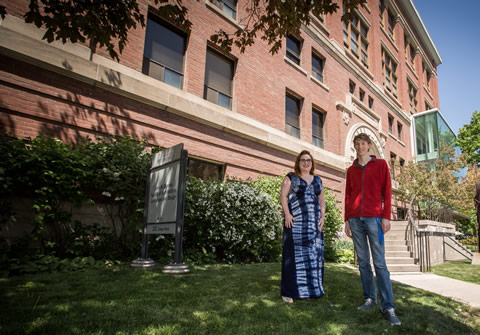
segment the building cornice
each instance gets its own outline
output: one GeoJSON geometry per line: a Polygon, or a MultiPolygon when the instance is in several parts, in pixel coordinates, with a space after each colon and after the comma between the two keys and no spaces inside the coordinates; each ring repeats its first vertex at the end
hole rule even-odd
{"type": "Polygon", "coordinates": [[[398,3],[403,9],[405,13],[408,17],[414,30],[417,34],[421,42],[422,46],[424,46],[429,57],[427,57],[433,61],[433,67],[435,68],[442,63],[442,60],[439,53],[428,32],[416,8],[411,0],[399,0],[398,3]]]}

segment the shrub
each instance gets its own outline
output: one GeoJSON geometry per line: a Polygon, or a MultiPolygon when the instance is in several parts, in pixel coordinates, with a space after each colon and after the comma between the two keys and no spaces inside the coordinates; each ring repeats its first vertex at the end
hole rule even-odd
{"type": "MultiPolygon", "coordinates": [[[[94,142],[88,138],[74,146],[56,139],[39,136],[32,140],[23,140],[1,135],[0,140],[0,180],[3,184],[0,188],[0,224],[13,216],[9,202],[12,195],[33,197],[35,213],[35,229],[33,234],[19,240],[19,244],[4,252],[14,259],[21,259],[30,254],[40,259],[44,256],[67,257],[87,257],[117,259],[131,259],[140,255],[142,222],[147,171],[151,156],[146,149],[147,142],[124,137],[99,138],[94,142]],[[86,226],[79,222],[72,222],[70,209],[65,204],[81,205],[101,202],[106,206],[110,219],[110,227],[95,225],[86,226]],[[39,240],[41,248],[33,251],[28,249],[33,239],[39,240]]],[[[280,188],[283,177],[271,177],[261,176],[255,181],[246,182],[235,180],[226,182],[206,181],[190,178],[187,183],[186,192],[184,239],[184,257],[196,263],[227,262],[262,262],[279,260],[281,253],[281,239],[282,221],[279,198],[280,188]]],[[[334,197],[329,191],[325,189],[326,209],[325,236],[325,256],[336,254],[330,251],[342,222],[334,197]]],[[[172,257],[174,237],[170,236],[150,236],[149,252],[155,259],[168,262],[172,257]]],[[[40,263],[53,258],[44,258],[40,263]]]]}
{"type": "Polygon", "coordinates": [[[187,191],[185,211],[184,250],[196,250],[206,255],[214,255],[217,262],[251,262],[276,261],[281,253],[281,219],[277,209],[271,202],[270,197],[256,190],[246,183],[238,181],[223,182],[213,181],[204,181],[194,178],[190,178],[187,184],[187,191]]]}
{"type": "Polygon", "coordinates": [[[258,192],[265,194],[269,196],[272,203],[279,211],[281,211],[280,194],[281,185],[284,178],[284,176],[280,176],[272,177],[260,175],[255,181],[250,182],[250,185],[258,192]]]}
{"type": "Polygon", "coordinates": [[[34,229],[29,239],[40,241],[39,254],[50,254],[62,257],[99,255],[91,249],[108,250],[117,257],[131,257],[140,248],[138,234],[140,232],[146,175],[146,170],[151,157],[145,150],[146,143],[119,137],[100,139],[94,144],[89,138],[74,147],[57,139],[39,136],[34,139],[19,140],[6,136],[0,136],[0,155],[5,158],[0,162],[0,179],[3,183],[0,196],[2,205],[0,219],[4,222],[14,215],[9,202],[11,195],[33,197],[33,209],[35,210],[34,229]],[[90,228],[71,222],[71,213],[67,203],[78,205],[95,203],[91,195],[109,194],[103,197],[112,220],[111,231],[115,234],[106,234],[104,230],[94,226],[90,228]],[[117,219],[122,223],[118,229],[113,222],[117,219]],[[119,211],[113,212],[114,207],[119,211]]]}
{"type": "Polygon", "coordinates": [[[351,264],[355,263],[354,262],[354,248],[353,241],[349,240],[336,240],[333,245],[333,249],[334,255],[333,260],[338,263],[351,264]]]}
{"type": "Polygon", "coordinates": [[[340,211],[337,206],[337,202],[333,192],[325,188],[324,193],[326,209],[324,229],[325,249],[325,259],[329,261],[336,261],[335,242],[338,238],[338,234],[341,230],[344,222],[340,211]]]}

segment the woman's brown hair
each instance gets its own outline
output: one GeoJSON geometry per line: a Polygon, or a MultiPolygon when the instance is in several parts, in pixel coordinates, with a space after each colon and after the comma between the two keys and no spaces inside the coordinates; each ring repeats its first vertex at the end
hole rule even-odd
{"type": "Polygon", "coordinates": [[[300,165],[300,160],[303,155],[309,155],[311,160],[311,165],[310,174],[313,175],[314,175],[315,166],[313,157],[308,150],[302,150],[298,155],[296,159],[294,168],[294,172],[297,177],[299,177],[301,176],[300,165]]]}

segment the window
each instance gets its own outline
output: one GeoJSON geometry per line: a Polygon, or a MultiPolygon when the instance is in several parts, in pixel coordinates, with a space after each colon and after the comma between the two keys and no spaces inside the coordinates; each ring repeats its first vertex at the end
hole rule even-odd
{"type": "Polygon", "coordinates": [[[374,99],[373,98],[369,96],[368,101],[368,105],[370,109],[373,109],[374,101],[374,99]]]}
{"type": "Polygon", "coordinates": [[[389,132],[389,133],[393,135],[393,130],[394,118],[390,115],[388,115],[389,132]]]}
{"type": "Polygon", "coordinates": [[[431,71],[426,67],[425,63],[422,64],[423,69],[425,85],[429,90],[430,88],[431,71]]]}
{"type": "Polygon", "coordinates": [[[410,44],[409,49],[410,58],[410,62],[412,66],[413,69],[415,69],[415,65],[414,63],[416,51],[414,46],[410,44]]]}
{"type": "Polygon", "coordinates": [[[403,127],[401,123],[397,122],[397,126],[398,138],[401,142],[402,140],[402,135],[403,127]]]}
{"type": "Polygon", "coordinates": [[[429,110],[433,108],[431,104],[426,100],[425,101],[425,110],[429,110]]]}
{"type": "Polygon", "coordinates": [[[297,98],[292,95],[288,94],[286,96],[286,126],[285,130],[287,134],[295,137],[300,138],[300,119],[301,101],[297,98]]]}
{"type": "Polygon", "coordinates": [[[398,207],[397,210],[397,220],[406,220],[407,209],[406,208],[402,208],[398,207]]]}
{"type": "Polygon", "coordinates": [[[221,181],[224,177],[224,165],[215,163],[208,161],[193,158],[189,157],[188,160],[188,176],[191,176],[205,180],[217,180],[221,181]]]}
{"type": "Polygon", "coordinates": [[[385,6],[385,2],[384,0],[380,0],[379,3],[379,9],[380,23],[383,28],[387,27],[388,34],[393,40],[394,38],[394,32],[396,21],[396,16],[386,4],[385,6]]]}
{"type": "Polygon", "coordinates": [[[379,9],[380,23],[383,27],[384,23],[384,15],[385,7],[384,0],[379,0],[379,9]]]}
{"type": "Polygon", "coordinates": [[[206,58],[205,82],[204,91],[204,99],[217,104],[227,109],[231,109],[232,99],[233,82],[234,62],[226,57],[208,48],[206,58]]]}
{"type": "Polygon", "coordinates": [[[144,50],[144,56],[142,69],[142,73],[164,82],[178,88],[182,88],[184,73],[183,67],[186,44],[186,34],[172,26],[162,21],[153,15],[149,14],[147,20],[146,32],[144,50]]]}
{"type": "Polygon", "coordinates": [[[298,39],[291,35],[288,35],[286,39],[287,48],[286,53],[286,57],[295,63],[295,64],[300,65],[301,49],[301,43],[298,39]]]}
{"type": "Polygon", "coordinates": [[[390,172],[392,180],[395,180],[396,168],[396,160],[397,156],[392,151],[390,154],[390,172]]]}
{"type": "Polygon", "coordinates": [[[355,89],[356,85],[354,82],[350,80],[349,83],[349,91],[352,95],[353,94],[355,93],[355,89]]]}
{"type": "Polygon", "coordinates": [[[397,95],[397,77],[396,73],[397,69],[397,63],[383,47],[382,50],[382,69],[384,80],[384,85],[387,90],[394,94],[395,98],[397,95]]]}
{"type": "Polygon", "coordinates": [[[410,39],[406,34],[405,36],[405,56],[408,63],[412,66],[413,70],[415,70],[415,66],[414,62],[416,53],[416,49],[415,48],[410,41],[410,39]]]}
{"type": "Polygon", "coordinates": [[[237,14],[236,9],[237,5],[237,1],[235,0],[208,0],[212,3],[217,7],[219,8],[226,14],[234,19],[236,19],[237,14]]]}
{"type": "Polygon", "coordinates": [[[343,22],[343,37],[344,45],[351,51],[353,55],[360,59],[363,65],[368,68],[368,45],[369,47],[368,34],[369,28],[366,24],[362,22],[358,15],[356,13],[352,13],[353,16],[351,21],[348,23],[343,22]]]}
{"type": "Polygon", "coordinates": [[[313,107],[312,112],[312,144],[321,148],[324,148],[324,131],[325,113],[321,112],[313,107]]]}
{"type": "Polygon", "coordinates": [[[325,22],[326,14],[321,13],[317,15],[313,14],[315,17],[316,18],[322,23],[325,24],[325,22]]]}
{"type": "Polygon", "coordinates": [[[399,164],[400,168],[403,168],[405,165],[405,160],[401,158],[399,160],[399,164]]]}
{"type": "Polygon", "coordinates": [[[312,76],[316,79],[323,83],[324,79],[323,73],[325,60],[316,54],[312,52],[312,76]]]}
{"type": "Polygon", "coordinates": [[[361,88],[359,91],[359,95],[360,101],[364,102],[365,94],[365,93],[361,88]]]}
{"type": "Polygon", "coordinates": [[[392,38],[393,40],[394,38],[394,29],[395,25],[396,17],[389,9],[388,12],[388,32],[392,38]]]}
{"type": "Polygon", "coordinates": [[[417,90],[409,80],[408,81],[408,86],[409,100],[410,110],[410,114],[414,114],[417,113],[417,90]]]}

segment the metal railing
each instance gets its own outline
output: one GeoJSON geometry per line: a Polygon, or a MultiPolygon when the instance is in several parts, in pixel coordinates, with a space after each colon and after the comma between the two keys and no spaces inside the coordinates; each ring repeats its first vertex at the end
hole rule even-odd
{"type": "Polygon", "coordinates": [[[419,230],[416,220],[418,221],[414,207],[414,201],[416,197],[414,196],[411,201],[409,205],[408,216],[408,224],[406,233],[406,237],[407,245],[412,253],[415,263],[419,264],[421,272],[431,271],[430,249],[429,232],[419,230]]]}
{"type": "MultiPolygon", "coordinates": [[[[430,236],[442,236],[443,240],[443,261],[447,261],[446,254],[446,246],[449,246],[450,248],[469,260],[473,259],[473,254],[460,243],[444,232],[432,232],[419,229],[418,225],[419,221],[418,213],[420,212],[419,204],[415,205],[415,200],[416,196],[414,196],[410,202],[408,212],[408,225],[406,233],[406,237],[407,245],[412,253],[416,264],[420,265],[420,272],[431,271],[431,263],[430,236]]],[[[428,219],[439,222],[452,222],[451,210],[446,209],[437,209],[431,212],[423,210],[423,213],[428,219]]]]}
{"type": "Polygon", "coordinates": [[[470,260],[472,260],[473,256],[473,253],[471,252],[460,243],[451,237],[444,233],[442,233],[443,237],[443,260],[446,261],[446,252],[445,245],[448,245],[449,247],[457,252],[466,258],[470,260]],[[447,238],[447,242],[446,243],[445,238],[447,238]],[[462,251],[458,250],[459,247],[462,251]],[[453,244],[451,244],[447,243],[449,242],[453,244]],[[455,244],[456,248],[453,246],[455,244]]]}

